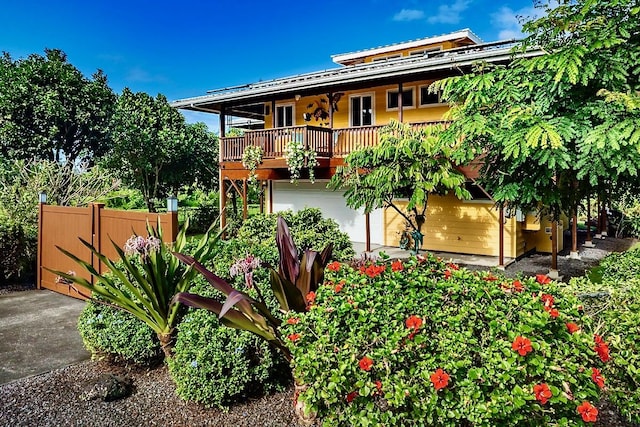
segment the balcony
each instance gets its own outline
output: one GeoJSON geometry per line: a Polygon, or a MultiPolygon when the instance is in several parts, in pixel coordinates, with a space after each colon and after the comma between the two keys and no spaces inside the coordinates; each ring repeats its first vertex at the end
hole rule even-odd
{"type": "MultiPolygon", "coordinates": [[[[362,148],[376,146],[379,142],[379,131],[384,125],[331,129],[304,125],[293,127],[248,131],[242,136],[221,138],[222,162],[241,162],[243,153],[246,147],[253,145],[263,147],[263,160],[278,159],[283,159],[286,144],[291,141],[301,141],[305,148],[315,151],[318,159],[327,159],[344,157],[352,152],[362,148]]],[[[434,124],[438,124],[443,122],[423,122],[410,124],[415,128],[419,128],[434,124]]]]}

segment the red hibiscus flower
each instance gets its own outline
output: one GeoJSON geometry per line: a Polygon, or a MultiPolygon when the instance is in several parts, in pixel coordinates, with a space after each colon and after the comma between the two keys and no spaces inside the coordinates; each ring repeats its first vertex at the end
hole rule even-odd
{"type": "Polygon", "coordinates": [[[439,367],[430,377],[431,381],[433,384],[436,390],[439,390],[443,388],[447,387],[449,380],[450,376],[445,372],[441,369],[439,367]]]}
{"type": "Polygon", "coordinates": [[[375,383],[376,389],[376,394],[381,394],[382,392],[382,384],[380,380],[377,380],[373,383],[375,383]]]}
{"type": "Polygon", "coordinates": [[[555,319],[556,318],[559,316],[559,312],[558,310],[554,308],[549,308],[551,309],[547,310],[551,317],[555,319]]]}
{"type": "Polygon", "coordinates": [[[594,382],[600,387],[598,388],[604,388],[604,382],[605,380],[601,373],[596,367],[592,368],[592,373],[591,377],[594,382]]]}
{"type": "Polygon", "coordinates": [[[570,334],[572,334],[580,330],[580,328],[577,324],[572,322],[569,322],[565,324],[570,334]]]}
{"type": "Polygon", "coordinates": [[[531,344],[531,340],[521,336],[515,338],[512,344],[512,349],[518,352],[522,356],[524,356],[533,350],[531,344]]]}
{"type": "Polygon", "coordinates": [[[338,293],[343,289],[344,283],[345,282],[341,282],[337,284],[336,283],[334,290],[337,294],[338,293]]]}
{"type": "Polygon", "coordinates": [[[451,277],[451,271],[447,269],[447,270],[444,271],[444,275],[447,280],[451,277]]]}
{"type": "Polygon", "coordinates": [[[306,296],[306,300],[308,304],[312,304],[315,302],[316,294],[316,293],[312,291],[313,292],[309,292],[306,296]]]}
{"type": "Polygon", "coordinates": [[[326,267],[331,271],[332,271],[336,272],[340,270],[341,266],[341,264],[337,261],[335,261],[331,263],[326,267]]]}
{"type": "Polygon", "coordinates": [[[300,319],[298,318],[288,318],[287,320],[287,324],[294,325],[299,323],[300,319]]]}
{"type": "Polygon", "coordinates": [[[349,404],[350,403],[358,396],[358,392],[357,391],[353,391],[349,393],[348,393],[346,397],[346,400],[349,404]]]}
{"type": "Polygon", "coordinates": [[[402,261],[398,260],[392,262],[391,268],[392,266],[392,271],[397,272],[397,271],[401,271],[403,270],[403,266],[402,261]]]}
{"type": "Polygon", "coordinates": [[[384,265],[377,266],[372,264],[364,269],[364,274],[365,274],[371,278],[374,278],[382,273],[387,269],[384,265]]]}
{"type": "Polygon", "coordinates": [[[597,408],[590,403],[585,400],[581,405],[577,407],[577,411],[582,417],[583,421],[588,422],[595,422],[597,418],[598,412],[597,408]]]}
{"type": "Polygon", "coordinates": [[[447,263],[447,267],[448,267],[452,270],[459,270],[459,266],[457,264],[453,263],[447,263]]]}
{"type": "Polygon", "coordinates": [[[288,335],[288,339],[293,342],[295,342],[300,339],[300,334],[296,333],[295,333],[288,335]]]}
{"type": "Polygon", "coordinates": [[[536,277],[537,282],[540,284],[545,285],[550,283],[551,282],[551,278],[544,274],[537,274],[536,277]]]}
{"type": "Polygon", "coordinates": [[[413,315],[408,318],[407,318],[405,323],[407,328],[412,329],[418,329],[422,324],[423,323],[421,318],[417,316],[413,315]]]}
{"type": "Polygon", "coordinates": [[[554,298],[552,295],[548,294],[542,294],[541,297],[540,297],[545,307],[552,307],[554,303],[554,298]]]}
{"type": "Polygon", "coordinates": [[[606,362],[610,360],[609,349],[608,345],[598,334],[594,334],[594,339],[595,345],[594,349],[602,361],[606,362]]]}
{"type": "Polygon", "coordinates": [[[512,285],[513,289],[517,292],[521,292],[524,291],[524,287],[521,282],[522,281],[516,280],[515,280],[512,285]]]}
{"type": "Polygon", "coordinates": [[[552,397],[552,393],[547,384],[546,383],[542,383],[534,386],[534,392],[536,400],[538,400],[542,405],[546,404],[548,400],[552,397]]]}
{"type": "Polygon", "coordinates": [[[484,280],[487,281],[496,281],[499,279],[492,274],[487,275],[489,276],[484,277],[484,280]]]}
{"type": "Polygon", "coordinates": [[[359,365],[360,369],[364,370],[365,371],[370,371],[373,365],[373,360],[366,356],[364,356],[361,360],[360,358],[359,365]]]}

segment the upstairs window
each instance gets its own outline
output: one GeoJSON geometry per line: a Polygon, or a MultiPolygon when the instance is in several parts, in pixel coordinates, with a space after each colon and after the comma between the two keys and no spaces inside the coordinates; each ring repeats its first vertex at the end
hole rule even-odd
{"type": "Polygon", "coordinates": [[[435,93],[431,93],[429,90],[429,86],[425,85],[420,87],[420,106],[438,105],[443,103],[441,95],[441,92],[435,93]]]}
{"type": "MultiPolygon", "coordinates": [[[[402,104],[403,108],[411,108],[415,106],[414,101],[414,88],[408,88],[402,90],[402,104]]],[[[391,110],[398,109],[398,90],[387,90],[387,110],[391,110]]]]}
{"type": "Polygon", "coordinates": [[[289,127],[293,126],[294,110],[293,105],[277,105],[276,108],[276,127],[280,128],[285,127],[289,127]]]}

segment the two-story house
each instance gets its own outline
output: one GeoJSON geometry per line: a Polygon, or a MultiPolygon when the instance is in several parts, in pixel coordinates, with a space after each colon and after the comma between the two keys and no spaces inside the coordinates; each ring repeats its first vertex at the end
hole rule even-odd
{"type": "MultiPolygon", "coordinates": [[[[430,84],[439,79],[464,73],[476,62],[507,63],[512,57],[511,42],[484,43],[469,29],[448,34],[332,56],[332,60],[340,66],[332,69],[210,91],[207,95],[174,101],[175,108],[220,114],[220,158],[221,212],[226,205],[225,194],[230,186],[246,197],[248,171],[242,164],[243,151],[250,146],[260,146],[264,149],[263,160],[255,172],[265,191],[265,209],[270,212],[316,206],[327,216],[335,219],[354,241],[385,245],[397,245],[404,224],[402,218],[391,210],[377,210],[367,215],[347,207],[342,192],[326,190],[326,182],[349,153],[359,148],[378,144],[378,129],[393,119],[419,126],[441,121],[448,108],[439,95],[428,90],[430,84]],[[316,183],[303,179],[291,184],[284,153],[286,142],[297,140],[316,152],[318,165],[315,169],[316,183]],[[226,136],[228,117],[249,119],[253,127],[241,136],[226,136]]],[[[478,169],[468,166],[465,170],[473,200],[461,201],[452,196],[430,197],[424,232],[424,249],[441,251],[510,257],[515,258],[530,250],[550,251],[549,226],[528,221],[526,216],[503,217],[489,196],[475,184],[478,169]]],[[[528,56],[539,55],[541,51],[533,50],[520,55],[528,56]]]]}

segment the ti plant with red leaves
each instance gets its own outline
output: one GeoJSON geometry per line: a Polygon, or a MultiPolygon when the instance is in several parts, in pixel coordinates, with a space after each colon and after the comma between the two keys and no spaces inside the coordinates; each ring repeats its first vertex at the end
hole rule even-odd
{"type": "MultiPolygon", "coordinates": [[[[213,273],[192,257],[182,254],[174,253],[178,259],[202,274],[213,287],[225,295],[226,299],[223,303],[215,299],[185,292],[177,294],[173,300],[191,307],[207,309],[217,314],[222,324],[229,327],[249,331],[266,340],[276,348],[280,350],[289,362],[292,358],[291,354],[278,330],[281,321],[271,313],[257,287],[259,300],[254,299],[246,293],[235,289],[223,279],[213,273]]],[[[324,279],[324,270],[331,256],[332,249],[330,244],[320,253],[310,250],[304,251],[301,260],[285,220],[280,216],[278,220],[276,241],[280,255],[278,271],[271,270],[271,286],[283,312],[291,311],[304,312],[307,306],[306,296],[317,289],[324,279]]]]}

